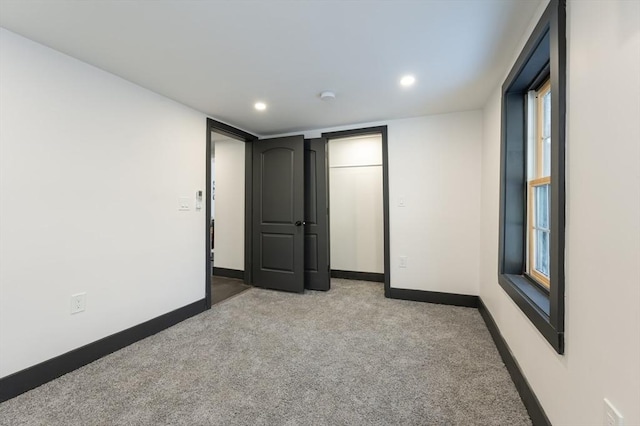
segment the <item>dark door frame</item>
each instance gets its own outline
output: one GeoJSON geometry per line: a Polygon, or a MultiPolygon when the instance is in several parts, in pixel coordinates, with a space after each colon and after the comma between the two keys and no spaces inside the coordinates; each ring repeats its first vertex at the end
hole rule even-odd
{"type": "Polygon", "coordinates": [[[245,142],[245,210],[244,214],[245,218],[244,283],[251,284],[251,214],[252,208],[251,185],[252,172],[251,168],[252,160],[252,143],[258,139],[258,137],[229,125],[207,117],[206,124],[206,175],[205,232],[206,237],[205,246],[205,262],[206,268],[205,291],[206,309],[211,308],[211,276],[212,272],[210,227],[211,219],[211,180],[212,176],[211,163],[212,144],[211,133],[214,132],[226,135],[245,142]]]}
{"type": "Polygon", "coordinates": [[[389,226],[389,181],[388,158],[387,125],[381,126],[330,132],[322,133],[322,137],[326,139],[328,144],[330,139],[335,139],[358,136],[375,135],[381,135],[382,143],[383,200],[383,215],[384,249],[384,287],[385,297],[390,297],[390,249],[389,226]]]}

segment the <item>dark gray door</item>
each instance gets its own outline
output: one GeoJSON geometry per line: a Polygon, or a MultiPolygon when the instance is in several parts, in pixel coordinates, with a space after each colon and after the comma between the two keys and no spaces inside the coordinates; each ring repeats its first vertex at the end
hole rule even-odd
{"type": "Polygon", "coordinates": [[[304,291],[304,158],[304,136],[293,136],[289,137],[261,140],[253,144],[253,256],[253,284],[260,287],[295,292],[304,291]]]}
{"type": "Polygon", "coordinates": [[[305,140],[305,168],[304,172],[305,178],[304,184],[305,212],[305,288],[316,290],[330,290],[328,206],[327,149],[326,139],[322,138],[315,139],[305,140]]]}

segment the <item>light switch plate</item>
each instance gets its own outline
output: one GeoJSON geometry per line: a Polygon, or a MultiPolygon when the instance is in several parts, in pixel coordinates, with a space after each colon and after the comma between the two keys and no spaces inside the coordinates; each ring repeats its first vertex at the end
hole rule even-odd
{"type": "Polygon", "coordinates": [[[179,201],[178,206],[179,211],[189,211],[191,207],[190,206],[190,197],[179,197],[179,201]]]}

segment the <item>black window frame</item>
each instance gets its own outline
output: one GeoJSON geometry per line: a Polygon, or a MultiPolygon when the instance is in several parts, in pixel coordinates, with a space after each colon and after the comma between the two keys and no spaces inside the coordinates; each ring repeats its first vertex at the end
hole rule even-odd
{"type": "Polygon", "coordinates": [[[564,354],[564,309],[565,207],[565,150],[566,114],[566,0],[551,0],[511,70],[502,87],[502,98],[500,180],[499,253],[498,278],[499,284],[558,353],[564,354]],[[551,81],[551,187],[550,290],[546,292],[526,274],[527,213],[527,93],[548,77],[551,81]]]}

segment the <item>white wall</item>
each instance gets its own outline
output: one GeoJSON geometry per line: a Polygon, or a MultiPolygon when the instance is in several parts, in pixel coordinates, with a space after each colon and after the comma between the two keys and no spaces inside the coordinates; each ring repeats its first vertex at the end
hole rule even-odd
{"type": "Polygon", "coordinates": [[[221,140],[215,139],[216,169],[215,173],[216,191],[216,207],[214,249],[214,267],[238,270],[244,270],[245,182],[245,142],[227,138],[221,140]]]}
{"type": "Polygon", "coordinates": [[[384,273],[383,190],[382,167],[382,146],[380,134],[371,136],[343,138],[329,140],[330,208],[330,244],[331,268],[337,270],[376,273],[384,273]]]}
{"type": "Polygon", "coordinates": [[[81,62],[0,28],[0,376],[7,375],[204,298],[205,268],[205,212],[193,210],[196,191],[205,189],[205,117],[199,113],[81,62]],[[70,294],[87,292],[86,312],[70,315],[70,294]],[[189,196],[191,211],[178,212],[178,198],[189,196]]]}
{"type": "Polygon", "coordinates": [[[480,163],[482,136],[482,114],[479,110],[403,120],[391,123],[389,127],[389,156],[391,227],[391,253],[392,287],[473,295],[478,295],[480,179],[480,163]],[[398,267],[399,256],[408,256],[408,267],[404,269],[398,267]],[[406,207],[399,207],[401,197],[406,207]]]}
{"type": "Polygon", "coordinates": [[[484,135],[482,181],[481,297],[496,321],[511,350],[553,425],[603,425],[603,399],[608,397],[625,417],[625,425],[640,425],[640,219],[640,2],[608,1],[569,1],[567,18],[568,30],[568,72],[566,194],[566,354],[558,355],[498,285],[497,276],[500,118],[500,93],[498,87],[484,110],[484,135]]]}
{"type": "MultiPolygon", "coordinates": [[[[207,195],[210,197],[211,201],[210,210],[211,208],[210,214],[211,219],[215,219],[215,201],[212,196],[212,194],[207,195]]],[[[211,170],[212,182],[215,182],[215,175],[216,171],[215,166],[215,158],[216,157],[212,156],[211,161],[211,170]]],[[[211,188],[213,189],[211,190],[215,192],[215,189],[211,188]]]]}
{"type": "Polygon", "coordinates": [[[311,130],[304,132],[306,138],[320,137],[323,132],[388,125],[388,137],[390,210],[391,287],[400,288],[477,295],[479,291],[480,186],[482,132],[482,111],[463,112],[380,122],[363,123],[332,128],[311,130]],[[399,268],[399,256],[408,256],[407,269],[399,268]],[[398,207],[400,197],[404,199],[405,207],[398,207]]]}

